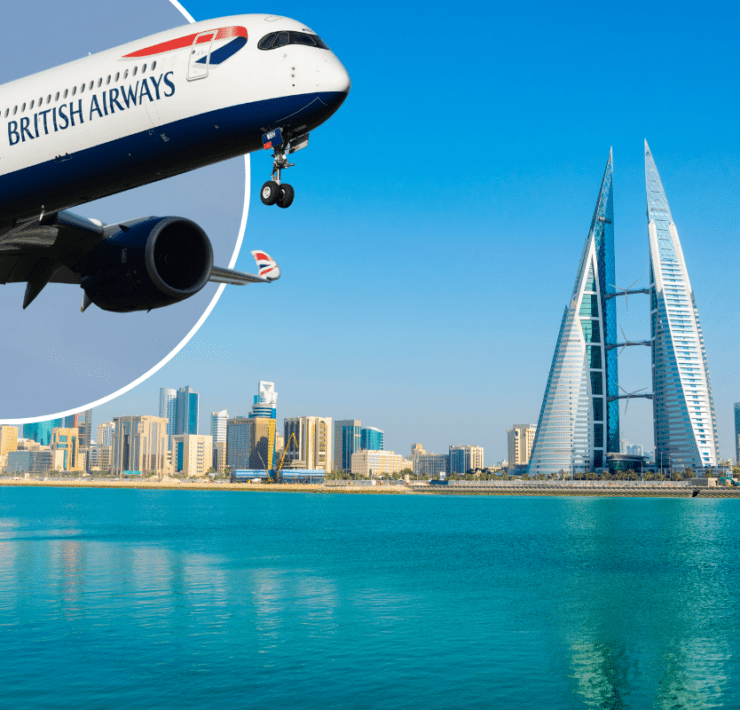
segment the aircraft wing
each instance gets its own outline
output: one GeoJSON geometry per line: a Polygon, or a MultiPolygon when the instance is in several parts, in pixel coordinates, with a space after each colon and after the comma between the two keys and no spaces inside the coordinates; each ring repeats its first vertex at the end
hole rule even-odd
{"type": "MultiPolygon", "coordinates": [[[[19,222],[10,226],[0,229],[0,284],[27,282],[23,305],[24,310],[35,299],[47,283],[82,284],[82,276],[89,268],[89,254],[108,237],[134,229],[138,224],[155,220],[187,222],[199,231],[207,242],[207,237],[194,223],[178,218],[160,218],[146,217],[109,225],[65,211],[19,222]]],[[[268,283],[280,278],[280,269],[272,258],[263,251],[253,251],[252,255],[257,263],[259,274],[251,274],[224,268],[213,266],[207,278],[211,282],[241,285],[252,283],[268,283]]],[[[83,311],[90,301],[87,297],[83,304],[83,311]]],[[[141,229],[149,230],[149,225],[141,224],[141,229]]],[[[209,268],[207,262],[202,262],[202,268],[209,268]]]]}
{"type": "Polygon", "coordinates": [[[38,281],[74,284],[80,284],[80,275],[73,269],[106,235],[106,225],[65,211],[22,222],[0,233],[0,284],[38,281]],[[62,264],[62,258],[71,268],[62,264]]]}

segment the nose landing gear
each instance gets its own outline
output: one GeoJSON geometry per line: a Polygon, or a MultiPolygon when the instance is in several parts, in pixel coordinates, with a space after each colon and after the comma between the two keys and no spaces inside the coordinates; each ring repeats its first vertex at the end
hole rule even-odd
{"type": "Polygon", "coordinates": [[[281,129],[279,128],[262,135],[264,149],[273,149],[273,160],[272,179],[264,183],[260,192],[261,201],[266,205],[276,204],[281,208],[288,208],[293,202],[295,194],[293,187],[289,184],[281,182],[281,171],[295,165],[287,160],[287,156],[307,146],[308,142],[308,134],[304,134],[284,144],[281,129]]]}

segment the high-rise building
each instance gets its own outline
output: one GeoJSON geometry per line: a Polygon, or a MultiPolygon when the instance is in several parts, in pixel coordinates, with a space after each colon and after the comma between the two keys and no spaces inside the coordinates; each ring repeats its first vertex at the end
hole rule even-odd
{"type": "Polygon", "coordinates": [[[529,424],[515,424],[511,429],[507,430],[508,446],[508,466],[512,468],[527,465],[529,462],[536,432],[536,426],[529,424]]]}
{"type": "Polygon", "coordinates": [[[11,452],[15,452],[18,447],[18,430],[16,426],[0,425],[0,473],[7,462],[7,455],[11,452]]]}
{"type": "Polygon", "coordinates": [[[199,394],[195,392],[188,386],[178,389],[177,396],[176,434],[198,434],[199,404],[199,394]]]}
{"type": "Polygon", "coordinates": [[[30,439],[44,446],[48,446],[51,444],[52,430],[63,426],[63,418],[33,423],[23,425],[23,438],[30,439]]]}
{"type": "Polygon", "coordinates": [[[481,470],[484,466],[484,448],[477,446],[464,445],[462,446],[449,446],[449,472],[452,473],[464,474],[471,470],[481,470]]]}
{"type": "Polygon", "coordinates": [[[144,473],[161,474],[167,471],[167,422],[165,418],[142,415],[116,417],[113,421],[115,429],[113,436],[113,447],[111,467],[113,475],[119,475],[125,471],[138,471],[144,473]]]}
{"type": "Polygon", "coordinates": [[[412,458],[416,456],[425,454],[426,453],[421,443],[415,443],[411,445],[411,456],[412,458]]]}
{"type": "Polygon", "coordinates": [[[333,465],[336,470],[341,470],[348,473],[351,469],[351,460],[352,454],[361,449],[361,420],[336,420],[334,423],[334,446],[333,465]]]}
{"type": "Polygon", "coordinates": [[[226,462],[232,472],[240,469],[271,470],[274,466],[275,436],[276,419],[261,417],[253,417],[234,417],[229,419],[227,423],[226,462]]]}
{"type": "Polygon", "coordinates": [[[112,439],[115,427],[113,422],[107,422],[97,426],[97,439],[96,443],[101,446],[112,446],[112,439]]]}
{"type": "Polygon", "coordinates": [[[222,410],[211,414],[211,435],[214,443],[226,442],[227,430],[227,422],[229,418],[227,410],[222,410]]]}
{"type": "Polygon", "coordinates": [[[177,390],[170,388],[160,388],[159,413],[159,418],[166,418],[168,421],[167,427],[168,443],[168,448],[171,444],[171,437],[177,433],[177,390]]]}
{"type": "Polygon", "coordinates": [[[64,427],[53,429],[52,433],[51,450],[62,452],[62,470],[67,471],[73,471],[78,469],[79,461],[79,434],[77,428],[71,428],[64,427]]]}
{"type": "Polygon", "coordinates": [[[549,474],[563,470],[569,473],[586,469],[603,469],[606,465],[606,452],[619,452],[619,413],[617,359],[616,340],[615,268],[613,218],[612,155],[610,151],[590,229],[585,242],[570,303],[565,309],[545,392],[529,463],[529,474],[549,474]]]}
{"type": "Polygon", "coordinates": [[[736,462],[740,464],[740,403],[735,403],[734,406],[735,433],[736,453],[736,462]]]}
{"type": "Polygon", "coordinates": [[[650,301],[655,449],[656,463],[681,469],[685,467],[700,468],[718,465],[719,453],[715,414],[704,342],[698,311],[677,231],[651,151],[645,140],[645,167],[647,194],[647,210],[650,253],[650,301]]]}
{"type": "Polygon", "coordinates": [[[212,466],[213,450],[213,441],[211,436],[186,434],[173,436],[172,462],[173,472],[190,477],[200,477],[205,475],[212,466]]]}
{"type": "Polygon", "coordinates": [[[271,419],[276,419],[276,411],[278,394],[275,390],[275,386],[273,382],[261,381],[258,384],[258,394],[254,396],[251,417],[257,417],[271,419]]]}
{"type": "Polygon", "coordinates": [[[296,467],[312,469],[323,469],[327,472],[331,471],[332,441],[332,419],[320,417],[297,417],[284,419],[284,432],[286,451],[285,461],[296,467]],[[291,439],[291,434],[295,435],[295,440],[291,439]]]}
{"type": "Polygon", "coordinates": [[[92,437],[93,409],[90,409],[83,412],[81,416],[78,417],[78,422],[79,442],[81,448],[87,448],[91,445],[92,437]]]}
{"type": "Polygon", "coordinates": [[[62,426],[66,428],[78,428],[79,420],[82,416],[78,413],[77,413],[63,417],[63,422],[62,426]]]}
{"type": "Polygon", "coordinates": [[[374,427],[363,427],[361,430],[361,444],[360,448],[363,450],[370,450],[379,451],[384,449],[384,432],[374,427]]]}

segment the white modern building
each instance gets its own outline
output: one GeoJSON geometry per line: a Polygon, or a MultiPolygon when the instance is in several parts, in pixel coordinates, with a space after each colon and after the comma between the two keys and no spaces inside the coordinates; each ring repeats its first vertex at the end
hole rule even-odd
{"type": "Polygon", "coordinates": [[[655,454],[656,464],[680,469],[686,467],[699,468],[716,466],[720,458],[715,414],[704,341],[697,307],[677,231],[653,157],[645,140],[645,164],[649,245],[650,251],[650,320],[651,324],[655,454]]]}
{"type": "Polygon", "coordinates": [[[226,442],[227,432],[227,422],[229,418],[227,410],[222,410],[218,412],[212,412],[211,419],[211,436],[214,443],[226,442]]]}

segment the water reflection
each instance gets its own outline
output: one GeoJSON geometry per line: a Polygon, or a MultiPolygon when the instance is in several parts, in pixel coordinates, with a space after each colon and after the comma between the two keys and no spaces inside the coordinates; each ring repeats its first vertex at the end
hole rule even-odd
{"type": "Polygon", "coordinates": [[[728,593],[735,582],[733,560],[725,559],[728,549],[717,536],[727,535],[726,509],[711,501],[657,500],[633,501],[596,499],[569,501],[562,522],[564,564],[572,568],[555,621],[567,645],[576,693],[588,707],[603,709],[635,707],[674,708],[698,708],[726,706],[729,700],[724,694],[730,672],[731,648],[722,617],[729,612],[728,593]]]}

